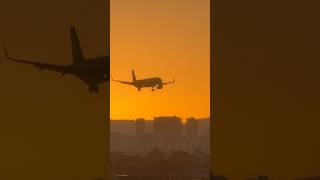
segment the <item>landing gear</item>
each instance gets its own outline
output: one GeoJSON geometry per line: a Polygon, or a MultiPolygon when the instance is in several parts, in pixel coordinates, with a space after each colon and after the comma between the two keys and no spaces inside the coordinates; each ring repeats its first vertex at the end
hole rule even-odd
{"type": "Polygon", "coordinates": [[[141,91],[141,88],[138,88],[138,91],[141,91]]]}
{"type": "Polygon", "coordinates": [[[90,93],[94,93],[98,94],[99,92],[99,87],[97,86],[91,86],[90,85],[89,90],[90,93]]]}
{"type": "Polygon", "coordinates": [[[151,91],[155,91],[154,87],[153,89],[152,87],[151,91]]]}

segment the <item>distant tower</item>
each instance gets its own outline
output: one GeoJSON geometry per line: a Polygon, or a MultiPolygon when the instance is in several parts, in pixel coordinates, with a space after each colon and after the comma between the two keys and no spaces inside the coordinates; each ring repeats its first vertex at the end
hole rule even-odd
{"type": "Polygon", "coordinates": [[[198,120],[194,119],[196,118],[190,117],[192,118],[188,118],[186,121],[186,135],[189,137],[197,137],[199,134],[199,125],[198,120]]]}
{"type": "Polygon", "coordinates": [[[138,118],[140,119],[136,119],[135,125],[136,129],[136,137],[141,137],[145,136],[146,132],[146,120],[142,118],[138,118]]]}
{"type": "Polygon", "coordinates": [[[160,117],[154,117],[154,131],[155,145],[166,150],[174,150],[181,149],[182,125],[181,118],[174,116],[164,116],[160,117]]]}

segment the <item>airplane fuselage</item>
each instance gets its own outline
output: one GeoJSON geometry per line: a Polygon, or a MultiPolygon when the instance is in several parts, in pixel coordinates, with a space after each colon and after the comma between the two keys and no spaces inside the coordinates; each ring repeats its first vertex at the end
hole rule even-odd
{"type": "Polygon", "coordinates": [[[109,65],[108,60],[109,56],[107,57],[101,57],[83,61],[80,63],[70,65],[70,72],[65,73],[67,74],[69,73],[76,76],[86,83],[87,85],[92,86],[97,86],[102,83],[109,80],[109,74],[107,73],[109,69],[109,65]]]}
{"type": "Polygon", "coordinates": [[[137,88],[139,89],[145,87],[153,87],[151,88],[157,87],[157,89],[161,89],[163,87],[162,84],[162,79],[158,77],[154,77],[156,78],[150,78],[137,80],[133,81],[133,85],[137,88]]]}
{"type": "Polygon", "coordinates": [[[171,82],[163,82],[161,78],[157,77],[141,79],[137,79],[133,70],[132,71],[132,81],[128,81],[116,80],[112,78],[112,80],[118,82],[129,85],[136,87],[139,90],[137,91],[141,91],[141,89],[145,87],[149,87],[153,88],[150,90],[154,91],[155,89],[154,90],[155,86],[157,89],[162,89],[164,85],[170,84],[175,82],[173,78],[173,81],[171,82]]]}

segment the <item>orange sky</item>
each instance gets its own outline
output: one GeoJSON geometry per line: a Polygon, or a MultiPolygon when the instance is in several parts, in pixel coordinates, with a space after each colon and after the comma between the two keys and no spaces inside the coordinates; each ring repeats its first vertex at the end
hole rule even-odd
{"type": "Polygon", "coordinates": [[[209,25],[210,17],[209,0],[160,0],[156,1],[144,0],[111,0],[111,74],[114,78],[131,81],[131,69],[135,69],[137,79],[157,76],[161,77],[164,81],[171,81],[174,76],[176,83],[164,87],[164,89],[153,92],[150,89],[146,88],[139,92],[134,87],[114,82],[110,83],[111,97],[111,118],[116,119],[133,119],[141,117],[148,118],[163,115],[175,115],[185,118],[190,116],[199,117],[209,117],[210,109],[210,58],[210,29],[209,25]]]}

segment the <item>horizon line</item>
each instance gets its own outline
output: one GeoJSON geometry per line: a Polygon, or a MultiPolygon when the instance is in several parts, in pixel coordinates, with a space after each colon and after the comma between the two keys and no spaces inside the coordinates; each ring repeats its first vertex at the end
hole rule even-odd
{"type": "MultiPolygon", "coordinates": [[[[119,118],[121,119],[117,118],[110,118],[110,120],[123,121],[136,121],[138,119],[145,119],[147,121],[152,121],[155,119],[151,118],[153,119],[144,118],[140,117],[142,118],[129,118],[131,119],[127,118],[119,118]]],[[[212,117],[209,117],[211,116],[198,118],[194,117],[182,118],[178,116],[154,116],[157,117],[177,117],[182,119],[180,120],[186,120],[190,118],[193,118],[197,120],[205,119],[209,119],[212,117]]]]}

